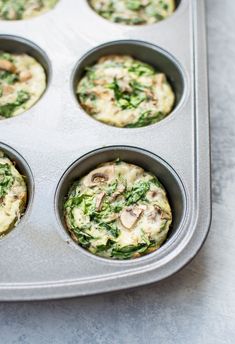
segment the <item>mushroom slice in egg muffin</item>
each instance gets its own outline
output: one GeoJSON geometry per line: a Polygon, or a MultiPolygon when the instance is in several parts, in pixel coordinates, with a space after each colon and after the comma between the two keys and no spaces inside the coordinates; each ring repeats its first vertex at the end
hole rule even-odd
{"type": "Polygon", "coordinates": [[[9,232],[13,227],[17,224],[25,210],[27,198],[27,189],[26,184],[24,178],[18,171],[11,160],[0,150],[0,236],[2,236],[9,232]]]}
{"type": "Polygon", "coordinates": [[[158,72],[150,65],[125,55],[109,55],[99,59],[96,64],[86,69],[85,75],[79,82],[77,88],[77,93],[78,99],[81,105],[87,113],[97,120],[110,125],[119,127],[136,128],[146,126],[158,122],[164,118],[172,111],[175,100],[175,96],[172,88],[166,78],[165,74],[158,72]]]}
{"type": "Polygon", "coordinates": [[[106,163],[93,170],[88,174],[73,184],[66,199],[64,206],[64,214],[67,227],[74,241],[92,253],[99,256],[116,259],[129,259],[136,258],[154,251],[158,249],[165,241],[172,221],[172,214],[165,190],[156,177],[150,173],[144,171],[141,167],[121,161],[117,160],[118,161],[106,163]]]}
{"type": "Polygon", "coordinates": [[[5,20],[18,20],[27,19],[44,13],[48,11],[54,7],[58,1],[59,0],[0,0],[0,19],[5,20]]]}
{"type": "Polygon", "coordinates": [[[120,23],[128,25],[137,25],[150,24],[158,22],[170,16],[174,12],[175,8],[175,0],[89,0],[90,6],[100,15],[106,19],[116,23],[120,23]]]}
{"type": "Polygon", "coordinates": [[[37,102],[44,92],[46,88],[46,74],[44,68],[32,57],[26,54],[12,54],[5,52],[0,52],[0,119],[4,119],[16,116],[30,108],[37,102]]]}

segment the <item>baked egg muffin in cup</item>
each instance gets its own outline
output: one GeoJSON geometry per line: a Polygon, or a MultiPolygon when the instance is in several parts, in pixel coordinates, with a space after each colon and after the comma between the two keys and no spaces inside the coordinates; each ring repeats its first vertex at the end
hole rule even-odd
{"type": "Polygon", "coordinates": [[[9,232],[17,225],[25,211],[27,202],[27,188],[25,178],[25,176],[21,175],[13,160],[12,160],[0,149],[0,238],[9,232]]]}
{"type": "Polygon", "coordinates": [[[81,106],[90,116],[99,121],[109,125],[124,128],[137,128],[157,123],[169,115],[173,108],[175,103],[175,94],[165,74],[156,70],[154,67],[149,64],[136,59],[129,55],[120,55],[114,54],[100,57],[96,63],[90,66],[85,68],[85,74],[78,82],[76,90],[77,97],[81,106]]]}
{"type": "Polygon", "coordinates": [[[50,10],[56,5],[59,0],[0,0],[0,20],[22,20],[31,18],[42,14],[49,11],[50,10]]]}
{"type": "Polygon", "coordinates": [[[101,257],[119,260],[131,259],[140,257],[156,250],[165,242],[172,222],[172,211],[164,188],[155,175],[136,165],[117,159],[117,160],[104,163],[77,180],[73,182],[63,204],[63,213],[65,220],[65,224],[73,240],[89,252],[101,257]]]}
{"type": "Polygon", "coordinates": [[[110,21],[115,23],[119,23],[127,25],[140,25],[151,24],[156,23],[167,18],[172,15],[176,7],[175,0],[87,0],[92,9],[98,14],[104,18],[110,21]]]}
{"type": "Polygon", "coordinates": [[[40,99],[47,87],[47,80],[46,73],[42,65],[33,57],[25,53],[11,53],[7,51],[0,51],[0,120],[14,117],[24,112],[29,109],[40,99]]]}

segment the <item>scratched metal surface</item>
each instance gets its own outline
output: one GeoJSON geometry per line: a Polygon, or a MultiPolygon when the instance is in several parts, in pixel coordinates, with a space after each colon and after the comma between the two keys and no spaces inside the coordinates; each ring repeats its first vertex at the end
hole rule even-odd
{"type": "Polygon", "coordinates": [[[16,35],[26,38],[40,46],[48,55],[52,65],[51,81],[43,98],[30,110],[22,115],[10,120],[1,121],[0,125],[1,141],[17,150],[29,164],[34,176],[35,189],[32,207],[22,223],[13,232],[0,242],[0,300],[23,300],[42,299],[86,295],[132,287],[158,281],[174,273],[187,263],[197,252],[205,239],[210,223],[209,131],[208,118],[207,81],[204,11],[204,1],[182,0],[175,14],[170,18],[156,25],[137,28],[130,28],[109,23],[98,16],[88,7],[86,1],[62,0],[54,10],[42,16],[26,21],[0,23],[1,33],[16,35]],[[140,259],[126,264],[98,260],[68,245],[66,237],[56,220],[54,208],[54,195],[57,184],[61,176],[70,164],[84,154],[94,149],[109,145],[119,144],[135,146],[149,150],[164,159],[179,174],[187,193],[187,212],[179,235],[168,254],[161,258],[157,252],[143,260],[140,259]],[[87,116],[76,104],[71,88],[71,77],[73,68],[80,57],[92,48],[102,43],[120,39],[137,39],[158,45],[174,56],[180,63],[186,75],[186,85],[183,103],[173,114],[159,124],[137,130],[122,130],[102,125],[87,116]]]}

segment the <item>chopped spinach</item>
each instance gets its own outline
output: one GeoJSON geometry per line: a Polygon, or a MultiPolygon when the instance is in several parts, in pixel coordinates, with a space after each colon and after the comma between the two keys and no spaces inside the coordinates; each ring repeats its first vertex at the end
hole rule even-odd
{"type": "Polygon", "coordinates": [[[139,0],[127,0],[127,8],[131,10],[135,11],[139,10],[142,6],[141,1],[139,0]]]}
{"type": "Polygon", "coordinates": [[[25,9],[25,0],[14,0],[16,1],[8,0],[4,0],[6,1],[2,1],[1,8],[0,6],[1,13],[4,19],[8,20],[15,19],[22,19],[23,14],[25,9]],[[12,16],[13,14],[13,18],[12,16]]]}
{"type": "Polygon", "coordinates": [[[80,194],[74,195],[69,197],[64,206],[66,207],[64,208],[68,208],[72,209],[76,207],[80,207],[85,215],[89,215],[95,208],[94,207],[94,197],[90,195],[84,194],[80,194]]]}
{"type": "Polygon", "coordinates": [[[0,116],[7,118],[13,117],[12,116],[13,114],[16,109],[20,106],[27,102],[30,98],[30,94],[27,92],[23,90],[22,90],[17,93],[17,97],[15,101],[14,102],[5,104],[0,106],[0,116]]]}
{"type": "Polygon", "coordinates": [[[155,73],[155,69],[151,66],[150,65],[139,61],[135,61],[131,66],[132,67],[129,67],[128,71],[135,74],[135,75],[139,77],[143,76],[147,76],[154,75],[155,73]]]}
{"type": "Polygon", "coordinates": [[[6,71],[0,71],[0,82],[1,80],[6,82],[6,83],[10,85],[15,83],[15,82],[19,80],[18,76],[16,74],[6,71]]]}
{"type": "Polygon", "coordinates": [[[83,92],[79,93],[79,100],[82,102],[86,102],[88,100],[92,102],[95,102],[97,100],[97,96],[93,93],[90,93],[86,91],[85,91],[82,93],[83,92]]]}
{"type": "Polygon", "coordinates": [[[96,79],[96,72],[95,67],[91,66],[93,67],[86,67],[85,70],[87,76],[89,80],[93,80],[92,81],[96,79]]]}
{"type": "Polygon", "coordinates": [[[106,230],[109,233],[115,238],[119,237],[120,231],[114,223],[99,223],[99,227],[106,230]]]}
{"type": "Polygon", "coordinates": [[[164,189],[162,184],[160,182],[157,177],[154,176],[150,181],[152,183],[158,187],[162,189],[164,189]]]}
{"type": "Polygon", "coordinates": [[[136,203],[140,200],[141,200],[145,199],[146,193],[149,191],[150,187],[150,183],[145,181],[141,181],[137,183],[130,189],[130,190],[125,193],[125,197],[126,203],[128,206],[136,203]]]}
{"type": "Polygon", "coordinates": [[[145,243],[141,243],[137,245],[130,245],[122,247],[117,247],[112,249],[112,251],[111,256],[118,259],[129,259],[133,257],[133,254],[138,253],[144,253],[148,250],[149,246],[149,245],[145,243]]]}
{"type": "Polygon", "coordinates": [[[130,87],[132,87],[131,91],[122,91],[120,87],[116,78],[114,78],[113,82],[106,86],[110,89],[114,91],[114,95],[118,105],[123,109],[127,109],[136,108],[145,100],[146,100],[146,96],[144,92],[144,88],[140,89],[140,87],[137,88],[135,83],[134,82],[130,84],[130,87]]]}
{"type": "Polygon", "coordinates": [[[10,53],[4,53],[6,52],[1,53],[0,51],[0,60],[6,60],[10,62],[14,62],[14,58],[13,57],[10,53]]]}
{"type": "Polygon", "coordinates": [[[111,209],[114,213],[118,213],[123,209],[124,205],[123,203],[119,202],[117,203],[115,203],[111,205],[111,209]]]}
{"type": "Polygon", "coordinates": [[[7,193],[9,189],[10,189],[14,182],[14,178],[11,172],[11,169],[9,164],[1,164],[0,162],[0,198],[4,197],[7,193]]]}
{"type": "Polygon", "coordinates": [[[111,196],[116,190],[118,185],[118,181],[116,179],[114,182],[109,185],[106,192],[108,196],[111,196]]]}
{"type": "Polygon", "coordinates": [[[123,96],[123,94],[120,88],[118,83],[117,78],[114,78],[112,83],[108,84],[107,87],[108,88],[114,91],[114,95],[116,100],[119,101],[123,96]]]}
{"type": "Polygon", "coordinates": [[[146,111],[142,113],[137,121],[134,123],[129,124],[124,127],[129,128],[137,128],[147,126],[158,122],[164,118],[165,116],[163,113],[159,112],[154,115],[151,115],[151,111],[146,111]]]}
{"type": "Polygon", "coordinates": [[[74,228],[73,231],[76,236],[78,239],[80,244],[85,248],[86,248],[90,247],[92,239],[93,241],[94,239],[95,238],[88,233],[87,232],[87,228],[74,228]]]}
{"type": "Polygon", "coordinates": [[[107,244],[97,245],[96,249],[96,253],[106,252],[116,243],[113,241],[114,240],[108,239],[106,243],[107,244]]]}

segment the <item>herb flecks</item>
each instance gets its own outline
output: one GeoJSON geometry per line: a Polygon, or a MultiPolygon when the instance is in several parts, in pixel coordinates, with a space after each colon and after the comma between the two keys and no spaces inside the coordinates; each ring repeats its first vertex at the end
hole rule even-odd
{"type": "Polygon", "coordinates": [[[14,182],[14,178],[12,174],[11,169],[9,164],[1,164],[0,162],[0,198],[3,198],[7,193],[9,189],[10,189],[14,182]]]}
{"type": "Polygon", "coordinates": [[[150,186],[149,182],[143,181],[139,181],[141,182],[136,183],[130,190],[126,192],[125,197],[127,206],[134,204],[141,200],[144,200],[147,192],[149,191],[150,187],[150,186]]]}

